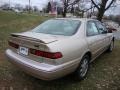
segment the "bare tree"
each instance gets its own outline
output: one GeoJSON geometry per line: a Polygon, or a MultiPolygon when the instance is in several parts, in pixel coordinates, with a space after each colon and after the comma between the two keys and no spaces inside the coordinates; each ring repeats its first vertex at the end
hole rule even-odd
{"type": "Polygon", "coordinates": [[[51,2],[48,2],[47,8],[45,9],[47,9],[47,13],[50,13],[48,12],[52,11],[52,7],[51,2]]]}
{"type": "Polygon", "coordinates": [[[33,6],[33,10],[36,12],[39,11],[38,7],[37,6],[33,6]]]}
{"type": "Polygon", "coordinates": [[[62,0],[63,4],[63,17],[66,17],[66,13],[67,13],[69,7],[76,4],[76,3],[80,1],[81,0],[62,0]]]}
{"type": "Polygon", "coordinates": [[[77,15],[81,17],[86,17],[84,16],[89,17],[87,16],[91,17],[89,16],[93,15],[94,10],[94,6],[91,5],[91,6],[88,5],[92,2],[89,0],[79,0],[75,6],[76,6],[75,12],[79,14],[77,15]]]}
{"type": "Polygon", "coordinates": [[[26,5],[24,9],[24,10],[29,12],[29,14],[32,9],[32,6],[26,5]]]}
{"type": "Polygon", "coordinates": [[[15,9],[22,10],[23,8],[24,7],[20,4],[15,4],[15,9]]]}
{"type": "Polygon", "coordinates": [[[9,8],[9,4],[7,3],[4,4],[0,7],[4,10],[8,10],[9,8]]]}
{"type": "Polygon", "coordinates": [[[101,0],[97,3],[93,0],[91,0],[91,1],[95,7],[96,7],[98,11],[97,18],[100,22],[101,21],[104,14],[112,5],[116,0],[101,0]]]}

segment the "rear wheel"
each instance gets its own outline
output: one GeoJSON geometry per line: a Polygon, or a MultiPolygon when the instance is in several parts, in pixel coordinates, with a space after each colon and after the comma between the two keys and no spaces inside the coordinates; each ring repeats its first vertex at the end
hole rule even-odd
{"type": "Polygon", "coordinates": [[[85,78],[87,74],[89,67],[89,63],[90,59],[88,55],[85,55],[82,59],[79,66],[76,71],[77,80],[81,80],[85,78]]]}

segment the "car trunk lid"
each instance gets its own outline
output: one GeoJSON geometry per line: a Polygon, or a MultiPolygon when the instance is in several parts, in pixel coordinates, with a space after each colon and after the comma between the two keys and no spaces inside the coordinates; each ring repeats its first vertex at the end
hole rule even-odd
{"type": "Polygon", "coordinates": [[[12,51],[13,49],[16,53],[20,54],[19,51],[20,53],[20,48],[22,48],[23,50],[23,46],[24,47],[29,49],[28,51],[28,55],[23,55],[23,56],[34,60],[39,62],[43,62],[47,60],[47,63],[53,63],[51,64],[55,63],[55,60],[49,60],[43,57],[37,56],[30,53],[30,49],[34,49],[37,50],[43,51],[50,52],[50,49],[47,44],[49,44],[57,41],[65,37],[60,36],[62,37],[48,35],[44,34],[30,32],[26,32],[24,33],[15,33],[11,34],[10,40],[9,41],[14,43],[20,46],[19,47],[19,48],[13,48],[12,46],[12,51]]]}

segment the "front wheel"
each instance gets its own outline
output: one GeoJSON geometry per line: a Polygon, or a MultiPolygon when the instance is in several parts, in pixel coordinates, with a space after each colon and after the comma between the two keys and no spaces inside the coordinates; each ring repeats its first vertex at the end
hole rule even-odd
{"type": "Polygon", "coordinates": [[[89,58],[90,59],[88,55],[85,55],[82,59],[79,66],[76,71],[77,80],[81,80],[85,78],[87,74],[89,67],[89,60],[90,62],[89,58]]]}

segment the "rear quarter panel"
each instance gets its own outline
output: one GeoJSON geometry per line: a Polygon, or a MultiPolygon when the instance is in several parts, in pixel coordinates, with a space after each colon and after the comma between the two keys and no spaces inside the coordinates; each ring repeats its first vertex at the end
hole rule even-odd
{"type": "Polygon", "coordinates": [[[108,43],[109,41],[108,45],[109,45],[114,37],[113,33],[107,33],[108,43]]]}
{"type": "Polygon", "coordinates": [[[69,37],[63,40],[60,40],[56,42],[48,44],[48,46],[50,49],[50,51],[55,52],[61,52],[63,56],[61,59],[57,60],[56,61],[57,64],[60,64],[74,60],[77,60],[79,63],[80,61],[83,56],[88,50],[88,48],[86,40],[84,36],[84,22],[83,22],[75,35],[69,37]]]}

